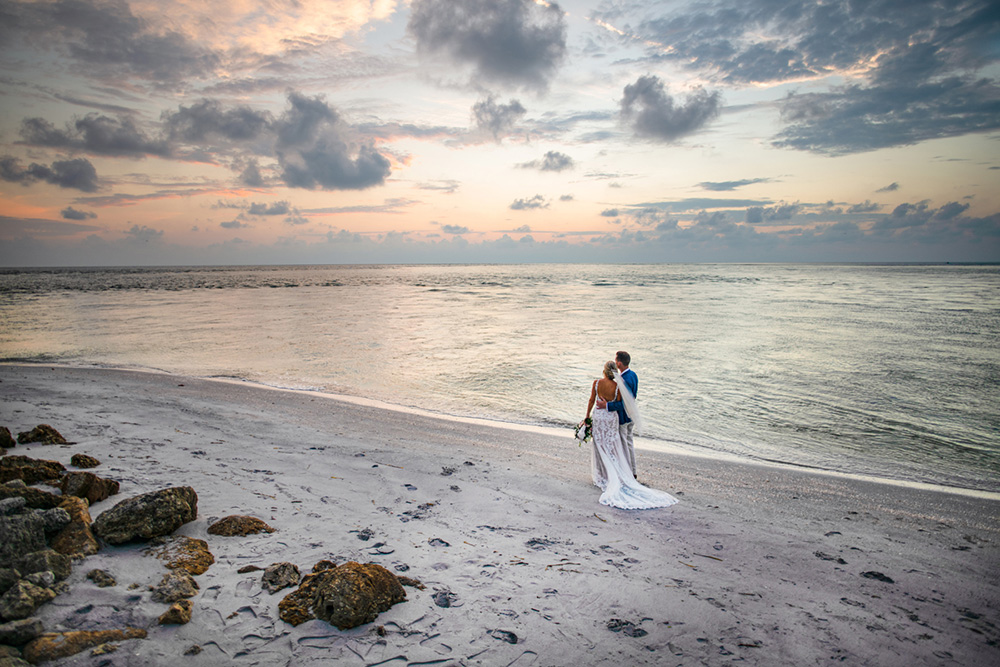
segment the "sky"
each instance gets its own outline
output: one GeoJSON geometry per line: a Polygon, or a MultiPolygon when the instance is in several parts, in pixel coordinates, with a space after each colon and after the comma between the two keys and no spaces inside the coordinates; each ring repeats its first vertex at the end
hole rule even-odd
{"type": "Polygon", "coordinates": [[[0,0],[0,266],[549,262],[1000,262],[1000,4],[992,0],[586,0],[555,3],[542,0],[0,0]]]}

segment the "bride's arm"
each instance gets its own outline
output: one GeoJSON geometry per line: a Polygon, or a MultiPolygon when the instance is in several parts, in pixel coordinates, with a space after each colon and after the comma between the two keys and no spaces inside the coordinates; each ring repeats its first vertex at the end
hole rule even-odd
{"type": "Polygon", "coordinates": [[[588,404],[586,413],[586,417],[588,420],[591,416],[591,412],[593,408],[597,394],[596,392],[597,382],[595,381],[592,385],[592,390],[588,404]]]}

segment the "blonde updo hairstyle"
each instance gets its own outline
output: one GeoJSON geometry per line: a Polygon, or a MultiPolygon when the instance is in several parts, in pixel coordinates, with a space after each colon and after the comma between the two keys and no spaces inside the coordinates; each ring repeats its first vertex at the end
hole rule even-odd
{"type": "Polygon", "coordinates": [[[603,371],[604,376],[609,380],[614,380],[615,376],[615,372],[617,369],[616,363],[613,361],[609,361],[604,364],[603,371]]]}

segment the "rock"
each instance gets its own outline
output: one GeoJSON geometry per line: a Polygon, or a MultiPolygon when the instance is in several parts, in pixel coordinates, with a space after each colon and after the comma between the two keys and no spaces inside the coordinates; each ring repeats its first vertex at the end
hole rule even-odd
{"type": "Polygon", "coordinates": [[[0,619],[8,621],[24,619],[32,615],[37,608],[55,597],[56,593],[50,589],[37,586],[21,579],[5,593],[0,598],[0,619]]]}
{"type": "Polygon", "coordinates": [[[153,589],[152,598],[157,602],[172,603],[183,599],[192,597],[197,594],[199,587],[196,581],[185,570],[173,570],[164,576],[160,583],[153,589]]]}
{"type": "Polygon", "coordinates": [[[47,588],[52,589],[56,582],[55,579],[55,575],[50,571],[44,571],[42,572],[37,572],[26,575],[23,579],[41,588],[47,588]]]}
{"type": "Polygon", "coordinates": [[[183,654],[185,656],[192,656],[197,655],[201,653],[203,649],[198,645],[193,645],[187,649],[183,654]]]}
{"type": "Polygon", "coordinates": [[[100,461],[93,457],[82,453],[76,453],[71,458],[71,465],[72,465],[78,468],[92,468],[100,465],[100,461]]]}
{"type": "Polygon", "coordinates": [[[0,500],[0,515],[4,516],[19,513],[26,507],[26,500],[20,496],[14,496],[0,500]]]}
{"type": "Polygon", "coordinates": [[[192,605],[191,601],[185,599],[174,603],[166,612],[159,617],[158,623],[161,625],[182,625],[191,621],[192,605]]]}
{"type": "Polygon", "coordinates": [[[10,431],[7,427],[0,427],[0,448],[9,449],[16,447],[16,443],[10,431]]]}
{"type": "Polygon", "coordinates": [[[57,533],[70,523],[71,519],[69,513],[64,509],[57,507],[41,511],[41,515],[43,529],[46,534],[57,533]]]}
{"type": "MultiPolygon", "coordinates": [[[[61,496],[38,489],[24,486],[22,480],[15,480],[22,485],[15,485],[13,481],[0,486],[0,499],[19,497],[25,499],[27,508],[42,509],[49,509],[58,507],[62,500],[61,496]]],[[[1,462],[6,459],[0,459],[1,462]]]]}
{"type": "Polygon", "coordinates": [[[65,497],[58,507],[63,509],[69,514],[71,522],[82,522],[89,525],[93,522],[89,511],[89,503],[83,498],[72,496],[65,497]]]}
{"type": "Polygon", "coordinates": [[[266,568],[262,577],[262,587],[269,592],[273,593],[284,588],[298,584],[301,577],[299,570],[296,565],[286,562],[272,564],[266,568]]]}
{"type": "Polygon", "coordinates": [[[11,646],[22,646],[32,639],[41,634],[44,630],[43,622],[37,618],[27,618],[0,624],[0,644],[11,646]]]}
{"type": "Polygon", "coordinates": [[[886,575],[880,572],[873,571],[862,572],[861,576],[867,578],[891,584],[895,583],[893,579],[886,575]]]}
{"type": "Polygon", "coordinates": [[[154,546],[143,552],[166,562],[166,567],[170,569],[182,569],[193,575],[199,575],[205,572],[215,561],[213,554],[209,551],[208,544],[203,540],[182,536],[168,539],[163,539],[163,543],[154,546]]]}
{"type": "Polygon", "coordinates": [[[254,534],[262,532],[272,533],[276,530],[261,520],[250,516],[238,515],[230,515],[212,524],[207,530],[209,534],[225,536],[245,536],[249,534],[254,534]]]}
{"type": "Polygon", "coordinates": [[[296,626],[302,623],[317,618],[312,610],[313,600],[320,573],[314,573],[304,577],[299,588],[288,595],[279,602],[279,616],[282,620],[291,625],[296,626]]]}
{"type": "Polygon", "coordinates": [[[0,541],[0,567],[10,567],[15,566],[18,560],[26,554],[38,551],[46,548],[44,522],[40,515],[34,512],[28,512],[20,514],[7,516],[0,516],[0,533],[3,537],[0,541]]]}
{"type": "Polygon", "coordinates": [[[119,648],[118,644],[107,643],[103,643],[94,648],[94,649],[91,653],[91,657],[95,657],[112,653],[116,652],[119,648]]]}
{"type": "Polygon", "coordinates": [[[12,646],[0,645],[0,667],[31,667],[31,664],[22,659],[21,651],[12,646]]]}
{"type": "Polygon", "coordinates": [[[118,493],[120,486],[119,482],[99,477],[93,473],[87,472],[74,472],[67,472],[61,482],[61,490],[64,496],[74,496],[86,499],[92,505],[118,493]]]}
{"type": "Polygon", "coordinates": [[[19,572],[15,569],[11,568],[0,568],[0,595],[1,595],[11,588],[21,577],[19,572]]]}
{"type": "Polygon", "coordinates": [[[47,444],[69,444],[61,434],[52,427],[46,424],[40,424],[30,431],[19,433],[16,441],[20,444],[36,443],[47,444]]]}
{"type": "Polygon", "coordinates": [[[190,487],[172,487],[126,499],[97,517],[92,527],[95,534],[111,544],[120,544],[137,539],[148,539],[169,534],[182,525],[195,519],[197,515],[197,493],[190,487]]]}
{"type": "Polygon", "coordinates": [[[93,581],[95,585],[102,588],[107,587],[113,587],[117,585],[117,581],[111,574],[106,571],[98,569],[94,569],[87,573],[87,579],[93,581]]]}
{"type": "Polygon", "coordinates": [[[237,570],[238,573],[243,574],[262,570],[264,568],[254,565],[249,565],[242,567],[237,570]]]}
{"type": "Polygon", "coordinates": [[[334,562],[327,560],[318,561],[313,567],[312,572],[314,573],[329,569],[335,568],[337,566],[334,562]]]}
{"type": "Polygon", "coordinates": [[[72,557],[81,557],[96,554],[99,550],[98,543],[89,524],[81,522],[72,522],[50,541],[51,548],[59,553],[72,557]]]}
{"type": "Polygon", "coordinates": [[[53,573],[56,581],[66,580],[71,573],[71,559],[67,556],[50,549],[43,550],[27,554],[19,559],[16,565],[17,570],[24,576],[31,573],[48,571],[53,573]]]}
{"type": "Polygon", "coordinates": [[[16,479],[21,479],[28,485],[34,484],[44,480],[58,479],[67,471],[61,463],[55,461],[36,459],[21,455],[16,456],[6,456],[0,459],[0,482],[6,482],[16,479]]]}
{"type": "Polygon", "coordinates": [[[54,660],[70,656],[95,646],[109,642],[144,638],[148,635],[145,630],[137,628],[127,628],[123,630],[73,631],[58,633],[44,633],[31,641],[25,646],[23,653],[24,659],[33,664],[54,660]]]}
{"type": "Polygon", "coordinates": [[[378,614],[388,609],[395,604],[406,600],[405,592],[395,575],[379,565],[370,563],[363,565],[352,561],[331,569],[317,573],[312,609],[316,617],[326,621],[341,630],[345,630],[374,621],[378,614]]]}

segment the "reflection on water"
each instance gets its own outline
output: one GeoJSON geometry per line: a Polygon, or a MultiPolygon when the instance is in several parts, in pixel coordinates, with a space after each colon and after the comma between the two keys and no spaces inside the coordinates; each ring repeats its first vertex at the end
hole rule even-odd
{"type": "Polygon", "coordinates": [[[530,266],[365,266],[26,271],[0,271],[0,357],[152,368],[191,375],[237,377],[273,385],[345,393],[453,414],[538,424],[571,425],[583,416],[591,381],[617,349],[628,349],[640,378],[640,400],[650,437],[762,459],[779,460],[856,473],[1000,489],[1000,339],[1000,268],[960,266],[660,265],[647,266],[534,265],[530,266]]]}

